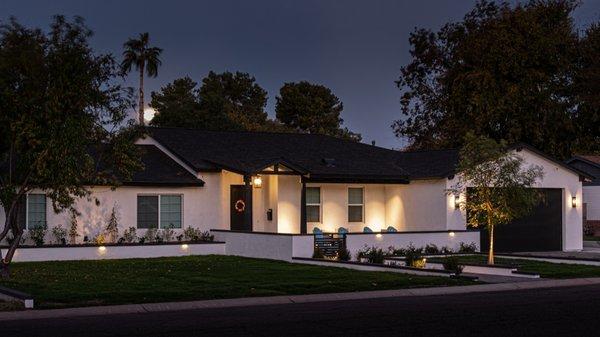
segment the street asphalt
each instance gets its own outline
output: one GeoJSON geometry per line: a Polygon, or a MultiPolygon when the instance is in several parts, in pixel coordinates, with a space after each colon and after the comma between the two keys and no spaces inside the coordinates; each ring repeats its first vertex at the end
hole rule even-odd
{"type": "Polygon", "coordinates": [[[600,285],[459,294],[453,295],[416,296],[255,306],[125,314],[12,321],[0,321],[1,336],[216,336],[554,336],[595,336],[600,332],[600,285]]]}

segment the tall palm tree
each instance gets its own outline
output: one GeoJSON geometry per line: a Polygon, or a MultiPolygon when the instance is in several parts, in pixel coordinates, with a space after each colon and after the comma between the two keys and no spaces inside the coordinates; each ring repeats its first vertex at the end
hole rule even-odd
{"type": "Polygon", "coordinates": [[[163,49],[156,47],[149,47],[149,35],[147,32],[140,34],[138,39],[130,38],[124,45],[123,55],[124,59],[121,65],[124,72],[130,72],[133,66],[134,68],[139,71],[139,107],[138,114],[140,125],[144,125],[144,93],[143,89],[144,79],[144,71],[150,77],[156,77],[157,75],[158,68],[162,63],[159,57],[163,49]]]}

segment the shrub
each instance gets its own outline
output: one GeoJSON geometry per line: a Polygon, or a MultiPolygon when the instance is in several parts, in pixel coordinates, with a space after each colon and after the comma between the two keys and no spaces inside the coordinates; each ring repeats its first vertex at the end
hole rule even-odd
{"type": "Polygon", "coordinates": [[[155,242],[160,243],[164,242],[164,230],[160,229],[159,229],[157,230],[156,231],[155,242]]]}
{"type": "Polygon", "coordinates": [[[136,241],[137,235],[137,231],[136,227],[129,227],[128,229],[123,232],[123,237],[121,238],[125,241],[123,242],[131,243],[135,241],[136,241]]]}
{"type": "Polygon", "coordinates": [[[351,259],[351,255],[349,250],[344,247],[340,247],[337,252],[337,259],[341,261],[348,261],[351,259]]]}
{"type": "Polygon", "coordinates": [[[173,241],[174,235],[174,231],[172,227],[167,227],[169,228],[165,228],[162,232],[162,240],[165,242],[169,242],[173,241]]]}
{"type": "Polygon", "coordinates": [[[76,212],[72,211],[71,216],[69,230],[68,234],[70,243],[72,244],[76,244],[77,237],[80,236],[78,232],[78,225],[77,216],[76,212]]]}
{"type": "Polygon", "coordinates": [[[115,209],[113,205],[110,217],[108,223],[106,227],[107,238],[108,242],[115,243],[118,237],[118,222],[115,209]]]}
{"type": "Polygon", "coordinates": [[[404,248],[396,248],[392,246],[391,246],[389,247],[388,248],[388,255],[393,256],[404,256],[406,251],[404,248]]]}
{"type": "Polygon", "coordinates": [[[413,267],[418,263],[417,261],[422,259],[422,248],[418,248],[414,247],[411,242],[407,248],[406,247],[405,256],[405,260],[406,266],[413,267]]]}
{"type": "Polygon", "coordinates": [[[470,242],[472,243],[467,244],[463,242],[460,242],[459,247],[458,253],[475,253],[477,250],[477,246],[475,242],[470,242]]]}
{"type": "Polygon", "coordinates": [[[590,222],[586,221],[585,221],[583,225],[583,232],[585,236],[593,236],[595,233],[594,229],[590,222]]]}
{"type": "Polygon", "coordinates": [[[44,224],[44,226],[35,227],[35,228],[29,230],[29,233],[30,237],[36,246],[40,246],[44,245],[45,241],[45,237],[47,232],[47,228],[44,224]]]}
{"type": "Polygon", "coordinates": [[[56,243],[59,244],[66,245],[67,230],[62,227],[62,225],[56,225],[58,226],[53,227],[51,231],[56,243]]]}
{"type": "Polygon", "coordinates": [[[441,249],[441,253],[444,254],[452,254],[453,252],[453,250],[447,246],[443,246],[441,249]]]}
{"type": "Polygon", "coordinates": [[[457,256],[452,256],[450,257],[446,257],[443,261],[443,268],[448,271],[452,272],[456,275],[460,275],[465,267],[463,265],[459,264],[459,260],[457,256]]]}
{"type": "Polygon", "coordinates": [[[319,247],[315,247],[314,249],[312,258],[316,258],[320,259],[324,258],[324,254],[323,253],[319,247]]]}
{"type": "Polygon", "coordinates": [[[190,226],[186,228],[185,227],[183,234],[186,241],[190,241],[195,242],[199,241],[202,234],[200,230],[190,226]]]}
{"type": "Polygon", "coordinates": [[[368,263],[379,264],[383,264],[386,255],[382,249],[380,248],[373,247],[369,247],[365,246],[365,248],[357,252],[357,260],[366,259],[368,263]]]}
{"type": "Polygon", "coordinates": [[[139,242],[142,243],[146,242],[147,243],[155,242],[157,237],[157,229],[155,228],[148,228],[144,236],[144,242],[139,242]]]}
{"type": "Polygon", "coordinates": [[[177,241],[181,242],[183,239],[184,235],[182,234],[178,235],[177,234],[176,240],[177,238],[177,241]]]}
{"type": "Polygon", "coordinates": [[[435,244],[427,244],[424,249],[424,253],[428,255],[433,255],[438,254],[441,252],[435,244]]]}
{"type": "Polygon", "coordinates": [[[207,242],[211,242],[214,241],[214,235],[212,235],[211,236],[210,231],[205,231],[201,233],[200,237],[201,241],[207,242]]]}

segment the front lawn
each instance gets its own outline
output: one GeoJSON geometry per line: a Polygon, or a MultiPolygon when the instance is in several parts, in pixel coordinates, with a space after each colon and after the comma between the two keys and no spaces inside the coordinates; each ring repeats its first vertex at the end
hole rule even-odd
{"type": "Polygon", "coordinates": [[[584,241],[600,241],[600,236],[584,236],[584,241]]]}
{"type": "MultiPolygon", "coordinates": [[[[592,277],[600,277],[600,266],[581,265],[561,263],[554,263],[539,261],[520,259],[511,259],[495,258],[495,263],[499,265],[512,265],[517,266],[519,271],[537,273],[543,278],[569,278],[592,277]]],[[[472,255],[468,256],[458,256],[460,262],[464,263],[487,264],[487,256],[483,255],[472,255]]]]}
{"type": "Polygon", "coordinates": [[[474,282],[443,277],[416,276],[389,272],[368,272],[339,268],[295,264],[278,261],[216,255],[165,258],[83,261],[29,262],[12,264],[10,280],[0,280],[1,285],[32,294],[37,308],[51,308],[153,302],[181,301],[245,297],[375,290],[437,286],[448,286],[470,284],[474,282]]]}

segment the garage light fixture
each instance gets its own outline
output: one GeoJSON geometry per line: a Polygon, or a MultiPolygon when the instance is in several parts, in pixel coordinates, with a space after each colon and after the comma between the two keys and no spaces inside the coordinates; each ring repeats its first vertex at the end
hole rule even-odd
{"type": "Polygon", "coordinates": [[[454,197],[454,207],[455,209],[459,209],[460,207],[460,196],[459,194],[455,194],[454,197]]]}
{"type": "Polygon", "coordinates": [[[573,196],[572,199],[572,207],[575,208],[577,207],[577,200],[576,196],[573,196]]]}

